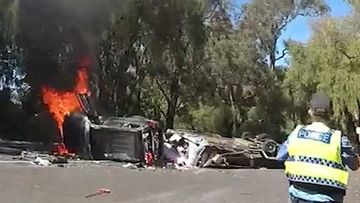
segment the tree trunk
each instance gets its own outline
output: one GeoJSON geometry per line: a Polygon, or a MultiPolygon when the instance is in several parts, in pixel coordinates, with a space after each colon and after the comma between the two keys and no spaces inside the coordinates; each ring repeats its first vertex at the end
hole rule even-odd
{"type": "Polygon", "coordinates": [[[269,57],[270,59],[270,68],[273,72],[275,70],[276,58],[275,51],[272,50],[269,57]]]}
{"type": "Polygon", "coordinates": [[[274,71],[276,67],[276,51],[277,39],[274,39],[272,46],[270,47],[270,51],[269,56],[270,62],[269,66],[270,64],[270,70],[274,71]]]}
{"type": "MultiPolygon", "coordinates": [[[[346,124],[348,133],[347,135],[353,147],[355,147],[355,150],[358,151],[359,143],[358,136],[355,131],[355,124],[352,120],[348,120],[346,124]]],[[[352,115],[350,113],[350,115],[352,119],[352,115]]]]}
{"type": "Polygon", "coordinates": [[[237,118],[235,105],[234,102],[233,94],[233,90],[232,86],[230,87],[229,88],[229,97],[231,105],[232,115],[232,136],[235,136],[237,131],[236,126],[236,122],[237,118]]]}
{"type": "Polygon", "coordinates": [[[353,118],[353,116],[347,109],[344,113],[345,118],[344,121],[345,132],[344,132],[348,137],[352,144],[356,144],[358,143],[356,134],[355,133],[355,124],[353,118]]]}
{"type": "Polygon", "coordinates": [[[179,96],[177,94],[173,94],[170,101],[168,101],[168,106],[166,114],[166,129],[173,129],[174,127],[174,122],[176,114],[177,105],[179,96]]]}
{"type": "Polygon", "coordinates": [[[290,117],[293,122],[296,122],[296,115],[295,106],[294,108],[295,104],[293,92],[290,88],[289,93],[291,100],[291,108],[290,106],[291,110],[290,113],[290,117]]]}
{"type": "Polygon", "coordinates": [[[176,112],[176,107],[172,106],[174,105],[169,104],[168,107],[168,109],[166,115],[166,129],[173,129],[174,127],[174,123],[176,112]]]}
{"type": "Polygon", "coordinates": [[[359,99],[357,99],[357,103],[358,109],[356,119],[356,126],[359,127],[360,127],[360,117],[359,119],[360,115],[360,103],[359,99]]]}
{"type": "Polygon", "coordinates": [[[166,119],[166,128],[169,129],[173,129],[174,127],[174,122],[176,114],[178,102],[179,100],[179,88],[180,90],[179,82],[178,78],[174,78],[171,82],[170,89],[170,95],[167,100],[168,108],[167,106],[166,119]]]}

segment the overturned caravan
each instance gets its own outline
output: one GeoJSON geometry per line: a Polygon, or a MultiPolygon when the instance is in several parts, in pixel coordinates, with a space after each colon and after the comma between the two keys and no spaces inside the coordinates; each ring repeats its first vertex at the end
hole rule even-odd
{"type": "Polygon", "coordinates": [[[243,138],[227,138],[212,134],[205,134],[184,130],[172,130],[168,129],[165,134],[166,139],[164,146],[164,156],[167,161],[175,161],[170,150],[171,149],[176,149],[179,155],[176,160],[178,164],[182,163],[189,166],[204,167],[213,167],[236,168],[246,167],[257,168],[261,167],[274,168],[280,168],[283,166],[276,161],[276,155],[280,145],[268,137],[263,135],[254,136],[243,138]]]}
{"type": "Polygon", "coordinates": [[[94,112],[88,98],[84,95],[79,95],[79,101],[84,112],[76,112],[67,117],[64,122],[64,142],[68,150],[76,154],[82,159],[109,160],[125,162],[139,163],[150,166],[161,164],[163,137],[161,130],[157,122],[140,116],[122,117],[107,117],[97,116],[94,112]]]}

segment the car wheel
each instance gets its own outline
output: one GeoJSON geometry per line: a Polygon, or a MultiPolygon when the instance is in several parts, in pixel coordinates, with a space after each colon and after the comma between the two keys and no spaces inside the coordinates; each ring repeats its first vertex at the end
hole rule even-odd
{"type": "Polygon", "coordinates": [[[267,140],[263,143],[263,147],[262,148],[267,155],[270,156],[276,156],[277,150],[278,147],[276,142],[273,140],[269,139],[267,140]]]}

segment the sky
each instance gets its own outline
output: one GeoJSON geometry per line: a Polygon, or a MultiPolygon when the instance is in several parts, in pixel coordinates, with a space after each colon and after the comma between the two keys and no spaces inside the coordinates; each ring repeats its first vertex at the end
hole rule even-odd
{"type": "MultiPolygon", "coordinates": [[[[310,25],[311,21],[316,20],[316,18],[306,17],[304,17],[300,16],[290,23],[282,34],[282,35],[279,41],[279,50],[282,50],[282,41],[290,39],[302,42],[306,42],[311,36],[311,30],[310,25]]],[[[330,15],[334,17],[341,17],[345,16],[351,12],[351,8],[343,1],[345,0],[325,0],[326,2],[329,6],[331,10],[330,15]]],[[[250,0],[233,0],[235,5],[240,5],[247,2],[252,1],[250,0]]],[[[286,59],[279,61],[279,64],[286,64],[286,59]]]]}

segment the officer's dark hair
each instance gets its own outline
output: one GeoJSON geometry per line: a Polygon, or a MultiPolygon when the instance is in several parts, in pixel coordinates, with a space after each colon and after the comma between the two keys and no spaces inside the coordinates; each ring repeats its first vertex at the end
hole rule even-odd
{"type": "Polygon", "coordinates": [[[332,102],[331,100],[326,94],[322,93],[315,93],[317,94],[313,94],[310,103],[311,116],[313,121],[320,121],[320,122],[324,121],[328,121],[330,118],[332,106],[332,102]]]}
{"type": "Polygon", "coordinates": [[[329,121],[330,119],[330,113],[328,112],[322,112],[320,113],[313,110],[312,111],[311,119],[316,122],[322,122],[329,121]]]}

